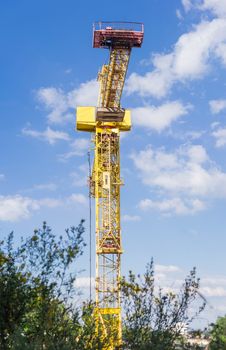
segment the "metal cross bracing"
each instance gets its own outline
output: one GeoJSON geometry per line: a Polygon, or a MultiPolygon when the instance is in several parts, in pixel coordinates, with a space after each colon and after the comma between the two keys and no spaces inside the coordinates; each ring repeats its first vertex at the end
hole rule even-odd
{"type": "Polygon", "coordinates": [[[114,325],[114,331],[116,326],[118,330],[116,342],[120,342],[121,336],[120,294],[120,265],[122,249],[121,244],[120,221],[120,187],[121,183],[120,176],[119,130],[97,128],[96,133],[95,147],[94,173],[96,206],[96,302],[101,320],[105,325],[106,321],[111,324],[111,318],[114,325]]]}
{"type": "Polygon", "coordinates": [[[97,321],[97,334],[104,334],[108,339],[108,345],[104,346],[103,350],[112,350],[120,348],[122,336],[120,289],[122,244],[121,243],[120,204],[120,187],[122,183],[120,176],[120,131],[129,131],[131,127],[130,112],[121,108],[120,102],[132,47],[141,47],[144,29],[141,23],[119,23],[99,22],[94,25],[93,46],[101,48],[110,48],[109,64],[103,66],[98,76],[100,87],[98,107],[77,107],[77,129],[94,133],[93,142],[95,146],[93,169],[90,181],[90,193],[95,198],[96,224],[96,308],[95,313],[97,321]]]}
{"type": "Polygon", "coordinates": [[[99,108],[100,107],[120,108],[120,101],[125,80],[125,78],[129,62],[130,54],[131,50],[130,48],[120,49],[116,49],[112,48],[110,54],[110,59],[108,65],[103,65],[101,72],[99,74],[98,78],[100,82],[99,108]]]}

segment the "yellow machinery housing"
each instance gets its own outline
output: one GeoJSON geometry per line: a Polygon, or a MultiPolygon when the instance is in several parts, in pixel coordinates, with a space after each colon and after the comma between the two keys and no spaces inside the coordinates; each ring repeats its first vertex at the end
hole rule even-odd
{"type": "Polygon", "coordinates": [[[120,101],[124,84],[132,47],[141,47],[143,39],[144,28],[142,23],[99,22],[94,24],[93,39],[93,46],[97,48],[107,48],[111,51],[108,65],[103,65],[98,77],[100,85],[99,101],[97,107],[77,107],[77,130],[94,133],[93,140],[95,147],[94,161],[90,183],[90,193],[95,198],[96,236],[96,305],[97,331],[106,336],[108,343],[103,349],[110,350],[119,349],[122,341],[121,306],[120,293],[121,265],[122,244],[121,239],[120,208],[120,187],[122,183],[120,176],[120,132],[131,130],[131,112],[120,107],[120,101]]]}
{"type": "MultiPolygon", "coordinates": [[[[77,118],[76,129],[80,131],[95,132],[97,126],[99,125],[100,126],[104,124],[102,123],[96,119],[97,108],[95,107],[77,107],[77,118]]],[[[115,127],[119,129],[119,131],[129,131],[131,128],[131,113],[129,110],[125,110],[124,118],[121,122],[117,122],[111,121],[107,123],[110,128],[115,128],[115,127]]]]}

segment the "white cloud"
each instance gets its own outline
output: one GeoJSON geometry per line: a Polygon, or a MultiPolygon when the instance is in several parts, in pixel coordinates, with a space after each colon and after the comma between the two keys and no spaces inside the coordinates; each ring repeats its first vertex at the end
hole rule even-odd
{"type": "Polygon", "coordinates": [[[175,46],[173,66],[172,65],[173,72],[177,79],[194,79],[202,77],[206,73],[208,69],[208,60],[210,57],[210,51],[214,50],[220,42],[226,38],[225,34],[226,22],[219,20],[214,20],[211,22],[202,22],[192,31],[181,36],[175,46]]]}
{"type": "Polygon", "coordinates": [[[178,266],[172,265],[164,265],[156,264],[155,267],[155,271],[158,273],[164,273],[162,274],[166,273],[177,272],[181,272],[181,270],[178,266]]]}
{"type": "Polygon", "coordinates": [[[71,203],[75,203],[83,205],[87,205],[88,201],[87,195],[86,197],[85,195],[78,193],[73,193],[68,199],[69,202],[71,203]]]}
{"type": "Polygon", "coordinates": [[[44,184],[40,184],[34,185],[32,189],[30,190],[38,190],[43,191],[41,190],[55,191],[57,189],[57,185],[53,183],[48,183],[44,184]]]}
{"type": "Polygon", "coordinates": [[[211,123],[210,127],[211,125],[211,129],[215,129],[220,126],[220,123],[218,122],[215,122],[211,123]]]}
{"type": "Polygon", "coordinates": [[[63,205],[63,201],[61,199],[51,198],[43,198],[45,199],[41,199],[37,201],[36,201],[40,207],[45,206],[43,207],[54,208],[59,207],[59,206],[63,205]]]}
{"type": "MultiPolygon", "coordinates": [[[[128,79],[126,85],[126,90],[128,94],[137,93],[143,96],[152,96],[159,98],[165,97],[176,82],[184,82],[201,78],[207,74],[211,66],[210,61],[217,57],[220,58],[223,63],[226,58],[226,49],[224,46],[226,42],[226,21],[221,18],[216,18],[211,21],[203,21],[194,27],[191,31],[180,36],[180,37],[176,43],[172,52],[167,54],[155,54],[152,58],[153,70],[144,75],[140,75],[136,73],[132,73],[128,79]]],[[[187,0],[187,9],[190,2],[187,0]]]]}
{"type": "Polygon", "coordinates": [[[189,131],[191,132],[186,132],[185,136],[189,139],[192,140],[196,140],[202,137],[205,132],[206,131],[189,131]]]}
{"type": "Polygon", "coordinates": [[[70,150],[66,153],[59,155],[59,159],[62,161],[65,161],[73,157],[78,156],[82,156],[86,153],[88,152],[90,142],[88,139],[82,138],[78,138],[80,139],[75,139],[70,145],[70,150]]]}
{"type": "Polygon", "coordinates": [[[5,179],[5,175],[4,174],[0,174],[0,180],[4,180],[5,179]]]}
{"type": "Polygon", "coordinates": [[[212,133],[212,135],[216,140],[216,147],[220,148],[221,147],[225,146],[226,144],[226,128],[218,128],[217,130],[212,133]]]}
{"type": "Polygon", "coordinates": [[[144,183],[175,194],[182,193],[192,196],[207,196],[226,197],[226,188],[224,192],[222,190],[226,185],[226,174],[218,169],[214,163],[210,161],[205,149],[200,145],[192,145],[194,146],[183,147],[178,149],[173,153],[168,153],[162,148],[155,150],[149,147],[141,151],[137,154],[133,154],[132,158],[136,167],[140,172],[140,174],[144,183]]]}
{"type": "Polygon", "coordinates": [[[24,197],[20,195],[13,195],[11,196],[0,196],[0,221],[16,221],[29,218],[33,212],[38,210],[42,207],[54,208],[62,204],[60,200],[47,198],[42,199],[38,200],[27,197],[24,197]]]}
{"type": "Polygon", "coordinates": [[[61,124],[74,119],[75,115],[74,109],[79,105],[82,106],[91,105],[96,105],[98,96],[98,83],[96,80],[92,80],[82,84],[78,87],[68,92],[66,92],[59,88],[58,89],[53,87],[41,88],[37,91],[37,96],[38,100],[44,107],[49,112],[47,115],[47,119],[50,124],[61,124]]]}
{"type": "Polygon", "coordinates": [[[73,90],[68,93],[68,98],[69,104],[73,109],[77,106],[96,106],[98,97],[98,91],[99,85],[98,81],[95,79],[81,84],[78,88],[73,90]]]}
{"type": "Polygon", "coordinates": [[[205,149],[202,145],[193,145],[181,150],[180,153],[183,155],[188,157],[191,162],[198,164],[202,164],[208,161],[209,159],[209,158],[205,149]]]}
{"type": "Polygon", "coordinates": [[[226,109],[226,100],[222,99],[217,99],[219,100],[213,100],[209,101],[209,103],[210,109],[213,114],[218,114],[222,111],[226,109]]]}
{"type": "Polygon", "coordinates": [[[76,171],[72,171],[69,175],[71,179],[72,183],[73,186],[78,187],[84,187],[88,186],[88,179],[89,169],[88,162],[86,163],[79,165],[81,166],[76,167],[76,171]]]}
{"type": "Polygon", "coordinates": [[[173,83],[173,78],[170,71],[169,67],[163,70],[156,67],[152,72],[148,72],[143,76],[139,75],[136,73],[132,73],[127,80],[125,86],[125,90],[128,95],[130,95],[134,93],[138,93],[142,96],[153,96],[157,98],[162,98],[167,94],[171,87],[173,83]]]}
{"type": "Polygon", "coordinates": [[[68,121],[73,119],[73,114],[68,112],[68,108],[69,108],[67,96],[62,89],[58,89],[53,87],[50,87],[46,88],[40,88],[37,92],[37,97],[39,102],[44,105],[45,108],[50,112],[47,116],[48,122],[51,124],[57,124],[68,121]]]}
{"type": "Polygon", "coordinates": [[[226,277],[222,276],[210,276],[202,278],[202,285],[215,286],[225,286],[226,288],[226,277]]]}
{"type": "Polygon", "coordinates": [[[16,221],[20,219],[27,218],[30,216],[31,211],[39,209],[39,206],[37,202],[29,198],[23,197],[18,195],[16,196],[0,196],[0,221],[16,221]]]}
{"type": "MultiPolygon", "coordinates": [[[[166,289],[171,288],[173,291],[178,292],[178,288],[182,287],[183,281],[182,275],[184,274],[183,270],[179,267],[174,265],[158,265],[158,263],[155,267],[155,275],[158,280],[159,286],[165,290],[166,289]]],[[[226,278],[223,276],[207,276],[205,277],[201,277],[200,293],[205,297],[210,298],[219,298],[226,297],[226,278]]]]}
{"type": "Polygon", "coordinates": [[[127,222],[137,222],[141,220],[141,217],[137,215],[132,215],[124,214],[126,215],[122,215],[122,221],[127,222]]]}
{"type": "Polygon", "coordinates": [[[46,141],[50,144],[52,145],[56,143],[56,142],[60,140],[69,141],[70,139],[69,135],[65,132],[51,129],[50,127],[47,127],[46,130],[42,131],[33,130],[26,127],[27,128],[22,129],[22,133],[25,135],[42,140],[46,141]]]}
{"type": "Polygon", "coordinates": [[[188,11],[195,8],[201,11],[211,11],[211,12],[219,17],[223,17],[226,16],[226,0],[198,0],[200,1],[194,0],[182,0],[182,3],[185,9],[185,11],[188,11]]]}
{"type": "Polygon", "coordinates": [[[200,292],[205,296],[208,297],[226,297],[226,288],[220,287],[209,287],[205,286],[200,288],[200,292]]]}
{"type": "Polygon", "coordinates": [[[90,279],[90,277],[78,277],[77,279],[76,277],[75,284],[74,282],[75,286],[75,287],[84,289],[88,289],[90,286],[90,281],[91,281],[91,286],[94,287],[95,285],[95,278],[93,277],[91,277],[91,280],[90,279]]]}
{"type": "Polygon", "coordinates": [[[178,9],[176,9],[176,15],[179,20],[182,21],[184,18],[180,10],[178,9]]]}
{"type": "MultiPolygon", "coordinates": [[[[166,265],[157,264],[155,267],[155,274],[158,279],[158,283],[161,288],[166,289],[170,287],[177,292],[180,287],[182,286],[183,282],[183,277],[184,271],[180,267],[173,265],[166,265]]],[[[201,278],[200,293],[205,297],[226,297],[226,278],[223,276],[206,276],[201,278]]]]}
{"type": "Polygon", "coordinates": [[[189,11],[191,9],[192,5],[192,0],[182,0],[182,3],[184,7],[185,11],[189,11]]]}
{"type": "Polygon", "coordinates": [[[203,2],[202,9],[204,10],[208,9],[213,11],[213,12],[219,16],[225,16],[226,14],[226,0],[203,0],[203,2]]]}
{"type": "Polygon", "coordinates": [[[204,147],[200,145],[193,145],[180,148],[173,152],[167,152],[162,148],[154,150],[151,146],[131,156],[135,166],[138,170],[143,183],[151,187],[157,196],[157,200],[148,198],[144,199],[139,203],[139,207],[144,210],[149,209],[158,210],[165,214],[173,213],[180,214],[191,214],[202,210],[207,207],[207,201],[216,198],[226,198],[226,173],[222,172],[209,158],[204,147]]]}
{"type": "Polygon", "coordinates": [[[133,114],[133,121],[135,125],[141,126],[155,130],[159,132],[163,131],[164,129],[168,127],[174,122],[180,118],[188,113],[190,106],[184,106],[181,102],[177,101],[168,102],[158,107],[153,106],[149,106],[134,108],[132,112],[133,114]]]}
{"type": "Polygon", "coordinates": [[[164,214],[169,215],[173,213],[173,214],[182,215],[194,214],[205,209],[205,204],[201,201],[198,199],[189,199],[185,200],[180,198],[173,198],[171,199],[167,199],[159,201],[155,201],[148,199],[141,200],[139,204],[139,208],[142,210],[157,210],[164,214]]]}
{"type": "Polygon", "coordinates": [[[64,198],[47,198],[35,199],[28,197],[26,197],[19,195],[0,196],[0,221],[9,221],[13,222],[29,218],[34,212],[42,209],[43,208],[49,208],[53,209],[62,206],[76,204],[83,205],[87,205],[87,199],[84,195],[80,194],[72,194],[71,196],[64,198]]]}
{"type": "Polygon", "coordinates": [[[226,66],[226,45],[225,43],[221,43],[221,45],[220,43],[216,49],[216,54],[221,60],[224,66],[226,66]]]}
{"type": "Polygon", "coordinates": [[[84,174],[85,173],[81,174],[75,171],[70,174],[70,177],[72,181],[72,185],[76,187],[85,187],[88,183],[88,173],[84,174]]]}
{"type": "Polygon", "coordinates": [[[224,276],[206,276],[202,278],[201,279],[201,287],[200,291],[204,296],[209,297],[226,297],[226,277],[224,276]]]}

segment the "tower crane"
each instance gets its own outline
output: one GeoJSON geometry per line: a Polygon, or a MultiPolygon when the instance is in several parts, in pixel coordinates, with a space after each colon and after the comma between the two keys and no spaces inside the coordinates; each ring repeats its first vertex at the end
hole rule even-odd
{"type": "Polygon", "coordinates": [[[98,80],[100,84],[98,107],[77,107],[77,130],[93,133],[93,141],[95,146],[93,167],[90,179],[90,193],[95,199],[96,237],[96,270],[95,289],[97,322],[110,340],[110,345],[105,349],[110,350],[120,347],[122,330],[121,319],[120,285],[122,244],[121,239],[120,210],[120,187],[122,183],[120,176],[120,133],[131,130],[131,120],[130,111],[121,107],[120,102],[130,57],[132,48],[140,48],[143,42],[144,28],[143,23],[127,22],[95,22],[93,28],[93,47],[109,49],[110,56],[108,64],[104,64],[98,75],[98,80]]]}

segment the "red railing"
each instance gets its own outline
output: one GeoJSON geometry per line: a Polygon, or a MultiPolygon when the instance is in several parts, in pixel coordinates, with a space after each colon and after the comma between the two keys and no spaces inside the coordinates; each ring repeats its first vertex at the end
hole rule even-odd
{"type": "Polygon", "coordinates": [[[95,22],[93,26],[93,48],[109,48],[113,47],[117,48],[124,48],[141,47],[143,41],[144,31],[144,24],[136,22],[103,22],[95,22]]]}
{"type": "Polygon", "coordinates": [[[94,31],[99,30],[105,30],[110,28],[114,30],[131,31],[136,31],[144,33],[144,24],[140,22],[129,22],[111,21],[98,21],[93,24],[93,29],[94,31]]]}

